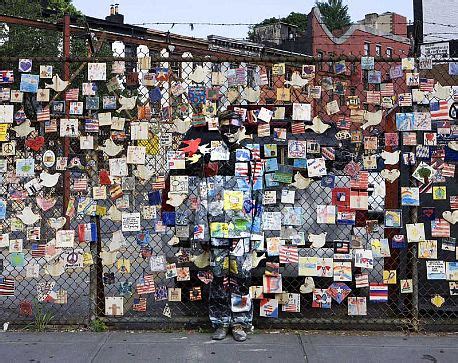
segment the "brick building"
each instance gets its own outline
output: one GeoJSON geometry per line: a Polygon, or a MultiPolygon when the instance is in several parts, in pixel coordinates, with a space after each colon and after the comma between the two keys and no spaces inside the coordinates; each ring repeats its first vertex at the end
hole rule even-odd
{"type": "MultiPolygon", "coordinates": [[[[392,57],[406,55],[410,52],[411,42],[408,37],[406,17],[390,12],[380,14],[367,14],[365,18],[345,29],[341,29],[332,33],[322,21],[322,16],[318,8],[314,7],[309,14],[306,33],[297,35],[291,39],[286,39],[279,44],[273,45],[279,48],[299,53],[303,53],[316,56],[343,55],[365,55],[387,57],[392,57]]],[[[276,44],[270,39],[262,39],[261,35],[267,33],[263,25],[257,34],[258,28],[255,28],[255,34],[259,35],[260,41],[265,44],[276,44]]],[[[283,25],[280,23],[271,25],[277,27],[283,25]]]]}

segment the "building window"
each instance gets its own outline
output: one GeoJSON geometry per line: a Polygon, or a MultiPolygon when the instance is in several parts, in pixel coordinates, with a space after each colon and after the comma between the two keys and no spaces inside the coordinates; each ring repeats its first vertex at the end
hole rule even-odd
{"type": "Polygon", "coordinates": [[[382,55],[382,46],[380,45],[376,45],[375,49],[376,53],[377,58],[378,57],[381,57],[382,55]]]}
{"type": "Polygon", "coordinates": [[[370,54],[370,43],[366,42],[364,44],[364,56],[369,56],[370,54]]]}
{"type": "Polygon", "coordinates": [[[393,54],[393,49],[391,48],[387,48],[386,53],[387,57],[392,58],[393,54]]]}

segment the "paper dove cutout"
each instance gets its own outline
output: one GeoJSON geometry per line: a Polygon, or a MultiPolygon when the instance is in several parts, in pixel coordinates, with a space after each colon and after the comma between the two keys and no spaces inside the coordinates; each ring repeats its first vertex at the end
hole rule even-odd
{"type": "Polygon", "coordinates": [[[256,103],[259,101],[260,97],[261,90],[260,89],[256,90],[250,87],[246,87],[243,94],[243,98],[247,101],[252,103],[256,103]]]}
{"type": "Polygon", "coordinates": [[[187,194],[174,194],[169,192],[168,195],[168,201],[167,199],[166,203],[174,207],[177,207],[181,205],[186,198],[187,196],[187,194]]]}
{"type": "Polygon", "coordinates": [[[294,176],[294,182],[289,185],[296,187],[298,189],[303,190],[309,187],[312,181],[312,179],[303,177],[301,173],[300,172],[296,172],[296,173],[294,176]]]}
{"type": "Polygon", "coordinates": [[[46,187],[50,188],[54,186],[58,183],[60,175],[62,175],[60,173],[50,174],[44,171],[43,170],[40,174],[40,178],[41,180],[40,184],[46,187]]]}
{"type": "Polygon", "coordinates": [[[24,137],[28,136],[31,132],[36,130],[35,128],[30,126],[31,125],[31,121],[27,119],[25,122],[18,126],[13,127],[12,130],[14,130],[16,132],[16,136],[19,137],[24,137]]]}
{"type": "Polygon", "coordinates": [[[366,111],[364,113],[364,118],[367,122],[362,125],[362,129],[365,130],[369,127],[378,125],[381,123],[383,115],[383,110],[380,110],[376,112],[372,112],[366,111]]]}
{"type": "Polygon", "coordinates": [[[204,81],[207,76],[207,72],[203,67],[199,65],[195,69],[190,75],[189,78],[190,80],[196,83],[200,83],[204,82],[204,81]]]}
{"type": "Polygon", "coordinates": [[[60,259],[53,263],[49,263],[45,265],[45,272],[51,276],[56,277],[61,276],[65,271],[65,260],[61,258],[62,259],[60,259]]]}
{"type": "Polygon", "coordinates": [[[69,82],[68,81],[64,81],[60,79],[59,75],[54,75],[52,78],[52,82],[51,84],[47,84],[46,83],[45,88],[48,88],[52,89],[57,92],[61,92],[65,90],[65,89],[69,84],[69,82]]]}
{"type": "Polygon", "coordinates": [[[188,119],[188,121],[186,121],[176,118],[173,122],[175,129],[175,131],[181,134],[185,134],[190,128],[191,127],[191,123],[188,119]]]}
{"type": "Polygon", "coordinates": [[[105,139],[104,146],[99,146],[98,149],[99,150],[103,151],[107,156],[112,157],[116,156],[125,148],[121,145],[118,145],[114,143],[114,141],[110,138],[106,140],[105,139]]]}
{"type": "Polygon", "coordinates": [[[458,151],[458,141],[451,141],[448,143],[448,147],[453,150],[456,151],[458,151]]]}
{"type": "Polygon", "coordinates": [[[100,257],[102,260],[102,265],[110,267],[111,266],[113,266],[117,259],[118,252],[116,251],[111,252],[107,251],[101,251],[100,256],[100,257]]]}
{"type": "Polygon", "coordinates": [[[238,143],[239,141],[239,143],[244,140],[247,139],[253,139],[253,136],[251,135],[247,135],[246,133],[246,129],[247,128],[243,127],[240,132],[239,135],[238,143]]]}
{"type": "Polygon", "coordinates": [[[397,169],[390,170],[386,169],[383,169],[380,174],[382,178],[392,183],[400,176],[400,171],[397,169]]]}
{"type": "Polygon", "coordinates": [[[179,244],[180,242],[179,238],[175,236],[174,236],[166,243],[170,246],[173,246],[179,244]]]}
{"type": "Polygon", "coordinates": [[[310,129],[316,133],[318,134],[322,134],[328,130],[331,126],[325,123],[323,123],[321,119],[317,116],[315,116],[312,122],[312,125],[307,125],[306,124],[305,129],[310,129]]]}
{"type": "Polygon", "coordinates": [[[451,87],[449,86],[442,86],[441,84],[437,83],[436,84],[434,88],[434,89],[435,90],[426,96],[430,99],[447,100],[451,95],[451,87]]]}
{"type": "Polygon", "coordinates": [[[299,73],[300,72],[294,71],[291,77],[291,81],[287,81],[286,80],[285,85],[289,85],[293,87],[294,88],[301,88],[308,84],[308,80],[307,79],[303,79],[299,73]]]}
{"type": "Polygon", "coordinates": [[[265,253],[262,253],[258,258],[256,251],[253,251],[251,257],[252,255],[252,267],[253,269],[258,267],[259,263],[263,260],[266,259],[265,253]]]}
{"type": "Polygon", "coordinates": [[[63,217],[53,218],[48,218],[48,220],[47,221],[49,226],[57,231],[64,227],[64,226],[66,223],[66,218],[62,216],[63,217]]]}
{"type": "Polygon", "coordinates": [[[315,288],[315,284],[313,278],[314,277],[306,277],[303,284],[300,287],[300,293],[305,294],[312,293],[315,288]]]}
{"type": "Polygon", "coordinates": [[[27,206],[16,216],[26,225],[32,225],[37,222],[40,218],[40,214],[35,214],[31,208],[32,207],[27,206]]]}
{"type": "Polygon", "coordinates": [[[198,162],[200,159],[202,155],[200,154],[195,154],[191,157],[186,157],[186,160],[191,163],[189,164],[194,164],[198,162]]]}
{"type": "Polygon", "coordinates": [[[137,100],[137,96],[132,97],[128,98],[129,97],[120,96],[118,100],[121,105],[121,107],[117,109],[117,112],[120,112],[124,110],[131,110],[135,108],[137,100]]]}
{"type": "Polygon", "coordinates": [[[178,150],[185,152],[188,155],[186,156],[192,157],[198,150],[200,144],[202,140],[201,138],[196,138],[198,139],[184,140],[182,141],[186,146],[178,150]]]}
{"type": "Polygon", "coordinates": [[[156,174],[156,172],[147,168],[145,165],[138,165],[136,171],[135,169],[134,174],[135,176],[143,181],[148,181],[152,176],[156,174]]]}
{"type": "Polygon", "coordinates": [[[203,253],[199,255],[193,256],[190,258],[191,262],[192,262],[199,268],[204,268],[210,265],[210,252],[203,252],[203,253]]]}
{"type": "Polygon", "coordinates": [[[199,152],[203,155],[210,154],[211,152],[211,146],[210,148],[209,144],[205,144],[198,147],[199,152]]]}
{"type": "Polygon", "coordinates": [[[230,103],[234,103],[239,98],[240,94],[238,90],[236,89],[232,88],[228,91],[227,96],[227,98],[230,103]]]}
{"type": "Polygon", "coordinates": [[[121,221],[122,219],[122,214],[120,210],[114,205],[112,205],[108,210],[106,215],[102,217],[104,218],[102,219],[109,219],[113,221],[121,221]]]}
{"type": "Polygon", "coordinates": [[[52,208],[56,204],[57,200],[57,198],[49,198],[49,199],[41,197],[36,197],[36,201],[38,206],[44,211],[46,211],[52,208]]]}
{"type": "Polygon", "coordinates": [[[458,210],[454,210],[453,212],[449,211],[447,211],[443,212],[443,218],[448,222],[454,225],[455,224],[458,222],[458,210]]]}
{"type": "Polygon", "coordinates": [[[309,242],[312,242],[311,248],[322,248],[325,244],[326,240],[327,232],[324,232],[320,234],[314,234],[310,233],[308,234],[308,238],[309,242]]]}
{"type": "Polygon", "coordinates": [[[384,198],[386,195],[386,185],[385,181],[380,181],[382,182],[376,183],[375,182],[374,187],[373,196],[374,198],[378,196],[382,198],[384,198]]]}
{"type": "Polygon", "coordinates": [[[5,322],[3,325],[3,330],[5,333],[8,329],[10,322],[5,322]]]}
{"type": "Polygon", "coordinates": [[[398,151],[392,152],[383,151],[381,154],[381,156],[384,160],[385,164],[390,165],[394,165],[398,163],[399,161],[400,153],[399,149],[398,151]]]}

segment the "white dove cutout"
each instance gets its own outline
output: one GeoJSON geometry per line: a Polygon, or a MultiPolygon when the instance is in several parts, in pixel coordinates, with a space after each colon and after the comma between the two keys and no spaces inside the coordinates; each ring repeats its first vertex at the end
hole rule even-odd
{"type": "Polygon", "coordinates": [[[451,141],[448,143],[448,147],[453,150],[456,151],[458,151],[458,141],[451,141]]]}
{"type": "Polygon", "coordinates": [[[291,81],[287,81],[286,80],[285,85],[289,85],[293,87],[294,88],[301,88],[307,85],[310,82],[306,79],[302,78],[299,72],[295,71],[292,75],[291,77],[291,81]]]}
{"type": "Polygon", "coordinates": [[[69,82],[68,81],[64,81],[61,79],[60,79],[59,75],[54,75],[52,78],[52,82],[51,84],[47,84],[46,83],[45,88],[49,88],[52,89],[57,92],[61,92],[65,90],[65,89],[69,84],[69,82]]]}
{"type": "Polygon", "coordinates": [[[101,218],[105,219],[109,219],[113,221],[121,221],[122,219],[122,214],[120,210],[114,205],[112,205],[108,210],[106,215],[101,218]]]}
{"type": "Polygon", "coordinates": [[[3,325],[3,330],[5,333],[8,329],[10,322],[5,322],[3,325]]]}
{"type": "Polygon", "coordinates": [[[381,123],[383,115],[383,110],[380,110],[376,112],[372,112],[366,111],[364,113],[364,119],[367,122],[362,125],[362,129],[365,130],[369,127],[378,125],[381,123]]]}
{"type": "Polygon", "coordinates": [[[255,251],[253,251],[251,256],[252,262],[252,267],[253,269],[258,267],[259,264],[262,260],[266,259],[265,253],[263,253],[259,256],[257,256],[257,252],[255,251]]]}
{"type": "Polygon", "coordinates": [[[39,214],[35,214],[30,206],[26,206],[17,216],[25,225],[32,225],[36,223],[41,218],[39,214]]]}
{"type": "Polygon", "coordinates": [[[394,165],[398,163],[399,162],[400,152],[398,149],[397,151],[393,152],[382,151],[381,156],[384,160],[385,164],[390,165],[394,165]]]}
{"type": "Polygon", "coordinates": [[[200,65],[196,67],[194,71],[190,74],[189,79],[195,83],[203,83],[207,76],[207,71],[200,65]]]}
{"type": "Polygon", "coordinates": [[[384,180],[382,181],[374,184],[374,188],[373,195],[374,198],[378,196],[382,198],[384,198],[386,195],[386,184],[384,180]]]}
{"type": "Polygon", "coordinates": [[[106,140],[105,139],[104,146],[99,146],[98,149],[99,150],[103,151],[107,156],[112,157],[116,156],[125,148],[121,145],[118,145],[114,143],[114,141],[110,138],[106,140]]]}
{"type": "Polygon", "coordinates": [[[49,275],[53,277],[57,277],[62,275],[65,271],[65,261],[62,257],[56,261],[52,263],[50,262],[45,265],[45,272],[49,275]]]}
{"type": "Polygon", "coordinates": [[[227,96],[227,98],[230,103],[234,103],[240,96],[240,92],[236,89],[232,88],[228,91],[227,96]]]}
{"type": "Polygon", "coordinates": [[[124,110],[131,110],[135,108],[137,100],[137,96],[130,97],[130,98],[122,96],[120,96],[118,100],[121,105],[121,107],[117,109],[117,112],[120,112],[124,110]]]}
{"type": "Polygon", "coordinates": [[[324,232],[320,234],[315,234],[309,233],[308,236],[308,241],[312,243],[311,247],[314,248],[321,248],[325,245],[326,241],[327,232],[324,232]]]}
{"type": "Polygon", "coordinates": [[[177,133],[184,134],[189,130],[191,126],[191,122],[189,120],[185,121],[177,118],[173,122],[175,130],[177,133]]]}
{"type": "Polygon", "coordinates": [[[294,182],[289,185],[293,186],[299,190],[303,190],[307,188],[308,188],[313,180],[310,178],[305,178],[300,172],[296,172],[296,173],[294,176],[294,182]]]}
{"type": "Polygon", "coordinates": [[[100,257],[102,260],[102,265],[109,267],[113,266],[117,259],[118,251],[112,251],[114,252],[106,251],[101,251],[100,256],[100,257]]]}
{"type": "Polygon", "coordinates": [[[208,143],[200,146],[198,146],[198,148],[199,152],[203,155],[210,154],[211,152],[211,148],[208,143]]]}
{"type": "Polygon", "coordinates": [[[437,84],[434,87],[434,91],[428,94],[427,93],[427,98],[431,100],[431,99],[446,100],[451,97],[451,87],[449,86],[443,86],[439,83],[435,83],[437,84]]]}
{"type": "Polygon", "coordinates": [[[456,210],[452,212],[451,211],[447,211],[443,212],[443,218],[448,222],[454,225],[455,224],[458,222],[458,210],[456,210]]]}
{"type": "Polygon", "coordinates": [[[247,135],[246,133],[246,129],[247,128],[243,127],[240,132],[239,135],[238,143],[239,141],[239,143],[244,140],[247,139],[253,139],[253,136],[251,135],[247,135]]]}
{"type": "Polygon", "coordinates": [[[306,277],[303,284],[300,287],[300,293],[305,294],[312,293],[315,288],[315,284],[313,278],[314,277],[306,277]]]}
{"type": "Polygon", "coordinates": [[[246,87],[243,94],[243,98],[247,101],[252,103],[256,103],[258,102],[260,98],[261,90],[259,89],[256,90],[250,87],[246,87]]]}
{"type": "Polygon", "coordinates": [[[31,132],[37,130],[33,127],[31,127],[31,122],[28,118],[25,122],[18,126],[13,127],[12,130],[16,132],[16,136],[19,137],[24,137],[28,136],[31,132]]]}
{"type": "Polygon", "coordinates": [[[169,246],[173,246],[179,244],[180,241],[178,237],[177,236],[173,236],[167,243],[169,246]]]}
{"type": "Polygon", "coordinates": [[[400,171],[397,169],[390,170],[386,169],[383,169],[380,174],[382,178],[392,183],[398,178],[400,177],[400,171]]]}
{"type": "Polygon", "coordinates": [[[199,255],[191,256],[190,260],[194,263],[196,267],[200,268],[204,268],[210,265],[210,252],[206,251],[205,251],[199,255]]]}
{"type": "Polygon", "coordinates": [[[48,220],[47,221],[49,226],[57,231],[64,227],[64,226],[66,222],[66,218],[62,216],[63,217],[53,218],[48,218],[48,220]]]}
{"type": "Polygon", "coordinates": [[[46,187],[50,188],[55,186],[58,182],[61,174],[60,173],[50,174],[44,171],[43,170],[40,174],[40,178],[41,180],[40,184],[46,187]]]}
{"type": "Polygon", "coordinates": [[[312,125],[307,125],[306,124],[305,129],[310,129],[316,133],[318,134],[322,134],[328,130],[331,126],[330,125],[325,123],[317,116],[315,116],[312,122],[312,125]]]}
{"type": "Polygon", "coordinates": [[[178,207],[179,206],[183,203],[187,196],[187,194],[176,194],[168,192],[168,198],[166,202],[168,204],[174,207],[178,207]]]}
{"type": "Polygon", "coordinates": [[[156,174],[156,172],[152,170],[151,170],[144,165],[138,165],[136,170],[134,171],[134,175],[138,178],[145,182],[152,178],[152,176],[156,174]]]}

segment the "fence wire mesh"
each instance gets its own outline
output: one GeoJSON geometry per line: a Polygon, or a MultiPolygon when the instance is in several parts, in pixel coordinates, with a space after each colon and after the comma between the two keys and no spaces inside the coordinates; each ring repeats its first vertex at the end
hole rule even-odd
{"type": "MultiPolygon", "coordinates": [[[[419,162],[443,164],[440,156],[418,157],[417,142],[425,146],[424,134],[436,134],[436,145],[428,144],[433,152],[457,136],[456,121],[447,120],[449,133],[441,133],[436,123],[425,131],[402,128],[397,113],[430,112],[430,103],[411,102],[412,89],[421,89],[417,61],[369,58],[328,61],[308,59],[295,62],[229,58],[225,59],[161,58],[141,46],[137,53],[88,62],[72,60],[72,80],[59,91],[62,59],[2,61],[1,118],[12,112],[11,124],[2,135],[2,241],[1,320],[17,323],[32,322],[40,311],[49,311],[55,324],[85,324],[98,316],[111,324],[193,325],[204,324],[208,316],[208,254],[191,238],[194,231],[191,215],[199,197],[190,159],[183,159],[183,140],[218,141],[217,114],[229,108],[244,116],[246,137],[240,143],[254,151],[263,167],[263,213],[281,217],[283,223],[263,231],[263,242],[252,257],[261,261],[252,271],[252,286],[265,287],[265,272],[279,268],[283,292],[265,292],[264,299],[254,299],[255,326],[264,327],[421,329],[456,324],[458,306],[454,275],[444,276],[456,266],[456,225],[448,224],[450,232],[432,243],[408,243],[406,224],[425,222],[421,207],[433,207],[438,219],[457,196],[455,172],[432,181],[432,187],[446,186],[446,199],[435,198],[435,193],[421,192],[419,206],[406,206],[404,187],[425,186],[412,176],[419,162]],[[185,201],[173,209],[167,202],[171,176],[187,176],[185,201]],[[278,243],[297,248],[297,257],[286,263],[280,263],[278,243]],[[439,270],[443,261],[443,278],[435,281],[425,267],[430,260],[439,270]],[[389,183],[383,169],[401,170],[401,178],[389,183]],[[400,150],[400,161],[389,164],[383,155],[400,150]],[[307,159],[323,163],[320,171],[307,164],[307,159]],[[325,243],[312,244],[313,239],[325,233],[325,243]],[[415,133],[413,144],[406,143],[406,134],[415,133]],[[416,164],[409,164],[409,151],[417,156],[416,164]],[[292,157],[302,145],[304,158],[292,157]],[[54,87],[48,95],[46,83],[53,81],[54,87]],[[17,68],[29,67],[27,73],[20,73],[17,68]],[[27,74],[41,76],[29,80],[27,74]]],[[[457,77],[449,74],[448,64],[435,64],[432,70],[422,70],[421,77],[432,78],[444,86],[456,86],[457,77]]],[[[431,229],[426,222],[426,240],[431,240],[431,229]]],[[[446,101],[453,102],[452,87],[446,101]]]]}

